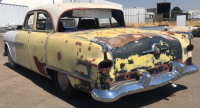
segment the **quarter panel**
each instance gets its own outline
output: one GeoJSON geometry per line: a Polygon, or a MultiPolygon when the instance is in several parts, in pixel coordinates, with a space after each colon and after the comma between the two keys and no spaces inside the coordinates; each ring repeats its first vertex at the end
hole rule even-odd
{"type": "MultiPolygon", "coordinates": [[[[100,75],[98,67],[98,64],[104,59],[104,55],[102,52],[102,47],[99,45],[88,41],[83,39],[73,38],[69,36],[71,35],[65,34],[54,34],[48,38],[47,47],[47,57],[48,65],[51,66],[67,71],[85,78],[93,80],[99,82],[100,75]]],[[[73,86],[77,89],[81,88],[83,85],[87,85],[88,82],[84,82],[78,79],[73,79],[75,80],[71,80],[73,86]]]]}

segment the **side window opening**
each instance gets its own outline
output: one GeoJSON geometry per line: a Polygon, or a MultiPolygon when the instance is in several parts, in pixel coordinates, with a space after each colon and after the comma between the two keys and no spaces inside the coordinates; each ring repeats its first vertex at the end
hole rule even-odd
{"type": "Polygon", "coordinates": [[[29,14],[26,18],[24,28],[25,29],[33,29],[33,25],[34,17],[34,13],[29,14]]]}
{"type": "Polygon", "coordinates": [[[39,12],[37,16],[36,30],[52,30],[53,28],[51,20],[49,16],[50,15],[45,14],[47,13],[39,12]]]}

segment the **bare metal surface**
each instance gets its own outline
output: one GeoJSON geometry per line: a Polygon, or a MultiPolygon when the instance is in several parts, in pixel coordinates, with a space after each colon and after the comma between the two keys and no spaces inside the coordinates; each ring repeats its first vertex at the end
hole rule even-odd
{"type": "MultiPolygon", "coordinates": [[[[96,101],[91,97],[91,94],[83,93],[76,97],[68,99],[60,96],[55,87],[53,82],[47,78],[44,77],[25,68],[11,69],[8,63],[8,59],[2,55],[4,51],[3,44],[3,39],[4,38],[0,37],[0,94],[0,108],[25,108],[29,107],[36,108],[75,108],[73,107],[82,108],[109,108],[107,107],[114,108],[139,108],[137,107],[147,108],[197,108],[200,106],[200,102],[199,98],[200,94],[200,79],[199,81],[200,74],[199,72],[185,77],[174,82],[177,86],[175,89],[169,86],[165,86],[149,91],[135,94],[121,98],[117,101],[113,103],[104,103],[96,101]]],[[[197,47],[200,43],[200,38],[196,36],[192,42],[195,47],[193,54],[193,63],[200,67],[200,49],[197,47]]]]}

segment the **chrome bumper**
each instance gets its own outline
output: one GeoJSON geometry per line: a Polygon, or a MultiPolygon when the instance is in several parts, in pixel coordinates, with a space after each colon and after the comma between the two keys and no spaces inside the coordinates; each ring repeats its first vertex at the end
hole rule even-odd
{"type": "Polygon", "coordinates": [[[191,74],[198,72],[198,68],[196,65],[192,65],[186,66],[184,64],[176,62],[173,62],[172,64],[173,68],[171,72],[167,72],[154,76],[150,76],[152,75],[148,72],[144,71],[142,72],[143,76],[144,77],[141,77],[139,81],[135,81],[126,85],[125,84],[121,86],[117,87],[117,89],[110,90],[106,90],[94,89],[91,94],[94,99],[98,101],[105,102],[113,102],[124,96],[140,92],[146,91],[160,87],[168,84],[186,75],[191,74]]]}

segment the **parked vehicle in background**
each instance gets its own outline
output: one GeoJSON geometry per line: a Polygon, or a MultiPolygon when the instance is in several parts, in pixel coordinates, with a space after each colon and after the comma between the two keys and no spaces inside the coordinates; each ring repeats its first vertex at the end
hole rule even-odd
{"type": "Polygon", "coordinates": [[[90,93],[94,99],[103,102],[113,102],[124,96],[157,88],[169,84],[188,74],[192,74],[198,71],[198,67],[192,63],[192,54],[193,46],[191,42],[193,36],[186,33],[182,33],[158,31],[153,31],[143,30],[125,27],[123,12],[119,9],[115,7],[103,4],[87,3],[71,3],[67,4],[55,4],[37,7],[27,13],[22,30],[18,31],[13,31],[7,32],[4,36],[5,51],[3,55],[8,57],[11,67],[15,68],[20,65],[38,73],[55,81],[56,86],[60,94],[66,97],[71,97],[76,95],[80,91],[90,93]],[[78,20],[78,25],[74,27],[66,27],[62,20],[66,18],[78,20]]]}

